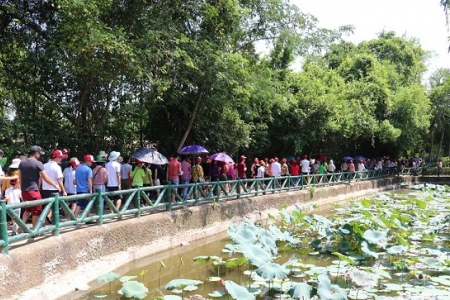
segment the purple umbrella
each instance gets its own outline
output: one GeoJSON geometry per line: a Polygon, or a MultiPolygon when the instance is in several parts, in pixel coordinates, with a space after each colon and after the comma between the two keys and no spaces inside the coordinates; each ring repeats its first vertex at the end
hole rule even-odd
{"type": "Polygon", "coordinates": [[[216,153],[212,155],[211,155],[210,159],[213,160],[219,161],[223,162],[234,163],[233,159],[228,155],[225,153],[216,153]]]}
{"type": "Polygon", "coordinates": [[[179,154],[192,155],[206,154],[209,153],[205,148],[199,145],[190,145],[182,148],[179,152],[179,154]]]}

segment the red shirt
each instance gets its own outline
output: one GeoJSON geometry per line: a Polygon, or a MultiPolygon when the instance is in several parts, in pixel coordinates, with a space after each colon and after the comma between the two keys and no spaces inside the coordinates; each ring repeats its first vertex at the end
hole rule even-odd
{"type": "Polygon", "coordinates": [[[245,162],[240,162],[242,163],[239,163],[237,167],[238,173],[238,178],[243,179],[247,178],[246,177],[246,166],[245,162]]]}
{"type": "Polygon", "coordinates": [[[179,171],[181,167],[181,163],[177,160],[173,160],[169,162],[168,169],[168,179],[171,180],[175,180],[179,179],[179,171]]]}
{"type": "Polygon", "coordinates": [[[294,176],[298,176],[299,174],[299,165],[297,164],[292,164],[290,167],[290,175],[294,176]]]}

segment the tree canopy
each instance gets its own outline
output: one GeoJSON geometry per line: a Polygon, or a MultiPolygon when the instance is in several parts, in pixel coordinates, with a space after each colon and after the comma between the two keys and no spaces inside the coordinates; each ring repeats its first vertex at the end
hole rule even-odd
{"type": "MultiPolygon", "coordinates": [[[[75,0],[18,1],[6,0],[0,8],[0,97],[3,131],[0,135],[1,144],[11,150],[36,143],[47,149],[66,146],[79,155],[100,150],[130,152],[144,145],[152,145],[162,152],[171,153],[186,144],[199,143],[212,151],[226,151],[232,154],[264,155],[312,153],[385,155],[411,155],[425,151],[431,124],[442,124],[435,110],[440,87],[428,95],[421,82],[427,56],[417,40],[397,35],[393,32],[381,32],[377,39],[356,44],[344,41],[341,34],[353,31],[350,25],[334,30],[320,28],[315,17],[304,13],[286,0],[219,0],[213,1],[171,0],[167,1],[133,0],[75,0]],[[299,57],[303,61],[301,71],[294,71],[291,67],[299,57]]],[[[444,72],[434,80],[439,83],[449,75],[444,72]]]]}

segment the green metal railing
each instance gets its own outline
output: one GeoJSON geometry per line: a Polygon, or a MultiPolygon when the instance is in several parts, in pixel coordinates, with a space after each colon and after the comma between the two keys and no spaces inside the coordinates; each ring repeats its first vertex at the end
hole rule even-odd
{"type": "Polygon", "coordinates": [[[60,196],[56,194],[50,198],[8,205],[0,199],[0,248],[4,254],[8,254],[10,244],[15,242],[25,240],[49,232],[54,236],[59,236],[61,229],[88,222],[94,222],[98,225],[102,225],[104,220],[119,219],[124,216],[139,217],[144,213],[160,208],[171,211],[174,206],[190,204],[194,205],[206,201],[218,201],[226,199],[239,199],[243,197],[256,196],[279,191],[293,191],[316,186],[328,186],[357,181],[378,179],[392,175],[386,170],[376,170],[372,171],[326,174],[320,175],[307,175],[263,178],[210,182],[189,184],[169,185],[138,188],[123,191],[107,192],[96,191],[96,193],[67,196],[60,196]],[[23,209],[42,204],[43,210],[34,228],[29,228],[14,211],[19,208],[23,209]],[[76,215],[70,210],[69,202],[86,199],[87,205],[80,215],[76,215]],[[7,216],[17,223],[19,227],[23,232],[13,236],[8,236],[8,229],[7,216]],[[110,198],[121,194],[123,202],[121,208],[117,209],[110,198]],[[52,224],[44,226],[46,216],[52,211],[52,224]],[[159,195],[153,200],[149,198],[148,193],[158,191],[159,195]],[[187,193],[184,197],[178,192],[187,187],[187,193]],[[60,207],[65,213],[64,219],[59,215],[60,207]]]}

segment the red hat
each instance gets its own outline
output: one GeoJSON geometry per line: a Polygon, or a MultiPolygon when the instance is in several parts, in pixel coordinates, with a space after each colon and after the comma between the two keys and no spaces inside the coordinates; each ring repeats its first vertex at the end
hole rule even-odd
{"type": "Polygon", "coordinates": [[[95,158],[91,155],[88,154],[84,156],[84,161],[87,162],[97,162],[93,159],[95,158]]]}
{"type": "Polygon", "coordinates": [[[243,155],[240,156],[241,161],[242,159],[246,159],[247,157],[243,155]]]}
{"type": "Polygon", "coordinates": [[[63,156],[63,154],[61,150],[54,150],[52,154],[52,158],[58,158],[63,156]]]}
{"type": "Polygon", "coordinates": [[[65,155],[69,154],[70,152],[70,150],[64,149],[62,149],[62,154],[65,155]]]}
{"type": "Polygon", "coordinates": [[[135,159],[135,163],[138,164],[142,162],[138,159],[135,159]]]}
{"type": "Polygon", "coordinates": [[[195,161],[196,163],[200,163],[202,160],[202,158],[200,157],[196,157],[195,161]]]}

